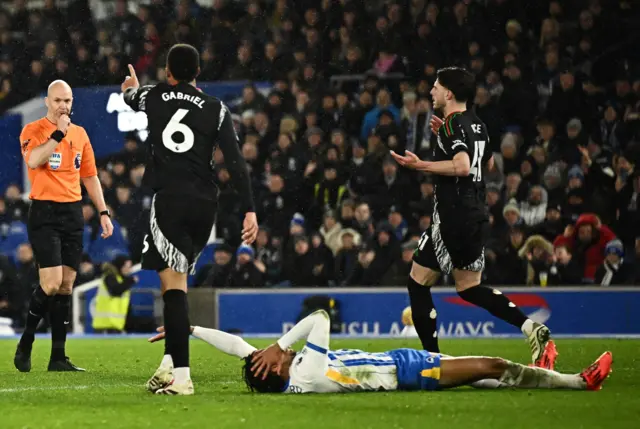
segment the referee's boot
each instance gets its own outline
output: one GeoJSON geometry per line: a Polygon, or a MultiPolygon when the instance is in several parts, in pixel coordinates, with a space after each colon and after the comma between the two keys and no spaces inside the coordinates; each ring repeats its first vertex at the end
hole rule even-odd
{"type": "Polygon", "coordinates": [[[20,342],[17,347],[16,352],[14,358],[14,365],[18,371],[23,372],[30,372],[31,368],[31,351],[32,351],[31,347],[27,348],[28,347],[21,347],[20,342]]]}
{"type": "Polygon", "coordinates": [[[66,359],[62,360],[49,361],[48,371],[53,372],[85,372],[86,370],[82,368],[78,367],[71,362],[68,357],[64,357],[66,359]]]}

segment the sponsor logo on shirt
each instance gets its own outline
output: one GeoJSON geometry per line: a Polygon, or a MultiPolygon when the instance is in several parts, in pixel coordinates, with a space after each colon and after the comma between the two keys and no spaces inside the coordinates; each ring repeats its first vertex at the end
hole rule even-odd
{"type": "Polygon", "coordinates": [[[59,169],[62,162],[62,154],[60,153],[55,153],[55,152],[51,154],[51,155],[48,162],[49,162],[50,169],[55,170],[59,169]]]}

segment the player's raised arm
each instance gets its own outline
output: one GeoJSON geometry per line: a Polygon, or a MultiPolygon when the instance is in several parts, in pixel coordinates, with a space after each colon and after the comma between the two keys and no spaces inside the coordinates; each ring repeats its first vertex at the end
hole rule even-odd
{"type": "Polygon", "coordinates": [[[133,66],[129,64],[128,66],[130,75],[126,77],[124,82],[121,85],[121,89],[125,103],[135,111],[146,111],[146,99],[148,92],[156,85],[147,85],[140,87],[138,79],[133,66]]]}
{"type": "Polygon", "coordinates": [[[294,344],[302,339],[306,339],[305,350],[309,350],[305,357],[306,361],[304,367],[310,372],[321,374],[324,373],[330,338],[330,321],[328,313],[323,310],[318,310],[300,321],[288,332],[281,337],[277,342],[261,352],[256,354],[253,359],[254,365],[252,369],[258,377],[264,370],[264,377],[268,373],[271,367],[275,365],[280,369],[281,359],[283,353],[294,344]]]}
{"type": "Polygon", "coordinates": [[[229,171],[235,188],[238,192],[242,202],[242,210],[246,215],[243,226],[242,237],[243,241],[249,244],[253,242],[257,236],[258,227],[250,179],[249,174],[245,160],[241,153],[230,112],[224,103],[221,102],[221,108],[219,117],[218,132],[218,144],[224,154],[225,164],[229,171]]]}

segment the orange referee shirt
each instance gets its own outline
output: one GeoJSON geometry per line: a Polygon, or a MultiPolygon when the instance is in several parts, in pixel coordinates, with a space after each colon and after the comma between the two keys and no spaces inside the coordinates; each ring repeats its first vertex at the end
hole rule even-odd
{"type": "MultiPolygon", "coordinates": [[[[30,199],[60,202],[76,202],[81,200],[81,189],[80,178],[96,176],[97,172],[93,150],[86,132],[82,127],[70,123],[66,137],[57,146],[47,162],[34,169],[28,167],[28,176],[31,183],[30,199]]],[[[47,142],[58,126],[45,118],[30,123],[25,126],[20,136],[20,140],[24,161],[28,161],[33,149],[47,142]]]]}

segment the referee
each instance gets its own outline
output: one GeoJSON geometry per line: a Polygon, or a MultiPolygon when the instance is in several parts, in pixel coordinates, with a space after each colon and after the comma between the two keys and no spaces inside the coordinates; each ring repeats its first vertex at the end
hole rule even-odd
{"type": "Polygon", "coordinates": [[[40,284],[31,297],[25,330],[17,347],[14,362],[15,367],[22,372],[29,372],[31,368],[31,353],[36,329],[45,312],[50,311],[52,343],[49,371],[85,371],[72,364],[65,354],[66,333],[69,317],[72,289],[83,251],[83,219],[81,203],[81,180],[100,215],[103,239],[111,236],[113,228],[97,174],[94,155],[87,133],[82,127],[70,123],[70,116],[73,98],[71,86],[61,80],[56,80],[49,85],[45,102],[47,109],[47,116],[25,126],[20,136],[22,154],[28,168],[28,175],[32,186],[30,195],[31,203],[28,220],[28,235],[38,265],[40,284]]]}

